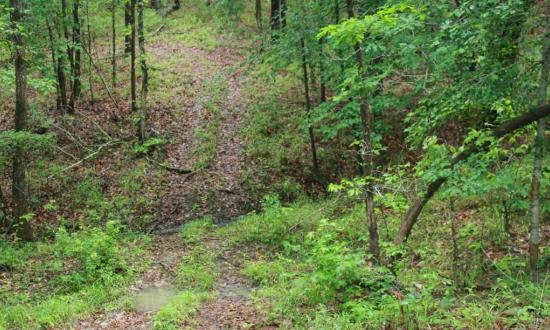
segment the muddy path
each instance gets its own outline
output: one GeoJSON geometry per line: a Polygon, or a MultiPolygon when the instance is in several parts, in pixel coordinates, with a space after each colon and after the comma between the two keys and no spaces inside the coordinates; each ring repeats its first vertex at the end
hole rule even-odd
{"type": "MultiPolygon", "coordinates": [[[[179,291],[174,282],[176,269],[181,260],[192,251],[193,247],[185,245],[178,234],[155,236],[152,243],[153,259],[150,268],[145,271],[137,282],[130,287],[125,308],[110,311],[106,310],[74,323],[69,329],[113,330],[132,329],[154,329],[153,318],[158,311],[169,303],[171,299],[177,295],[179,291]]],[[[224,247],[223,241],[218,238],[209,237],[203,242],[205,247],[216,255],[216,266],[218,274],[214,287],[210,292],[212,297],[202,304],[198,311],[184,327],[186,329],[207,329],[211,330],[222,329],[278,329],[275,325],[269,323],[266,313],[260,311],[252,304],[251,295],[256,288],[240,274],[241,265],[233,261],[239,259],[237,249],[228,249],[224,247]]]]}

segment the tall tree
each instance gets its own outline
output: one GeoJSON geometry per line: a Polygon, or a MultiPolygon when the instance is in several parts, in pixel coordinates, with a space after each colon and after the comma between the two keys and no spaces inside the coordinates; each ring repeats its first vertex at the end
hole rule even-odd
{"type": "MultiPolygon", "coordinates": [[[[28,110],[27,97],[27,65],[25,59],[25,45],[24,38],[21,31],[23,0],[10,0],[10,5],[13,10],[11,14],[11,19],[12,37],[15,50],[14,54],[16,86],[15,105],[15,131],[20,132],[27,130],[27,114],[28,110]]],[[[26,172],[26,162],[24,149],[19,144],[15,146],[13,158],[12,196],[13,200],[13,213],[15,220],[15,224],[18,236],[25,240],[33,240],[33,232],[31,224],[29,220],[24,217],[28,214],[28,198],[26,172]]]]}
{"type": "MultiPolygon", "coordinates": [[[[73,72],[74,64],[73,50],[73,46],[70,41],[69,28],[68,30],[69,22],[67,15],[67,0],[61,0],[61,17],[63,29],[63,33],[66,45],[67,51],[67,57],[69,60],[70,71],[73,72]]],[[[69,85],[72,91],[72,85],[69,81],[69,85]]]]}
{"type": "Polygon", "coordinates": [[[80,0],[73,0],[73,49],[74,63],[71,74],[72,78],[72,92],[70,100],[68,109],[69,113],[74,113],[75,109],[75,105],[76,101],[80,98],[81,90],[81,46],[82,48],[81,39],[81,25],[79,13],[80,4],[80,0]]]}
{"type": "MultiPolygon", "coordinates": [[[[529,269],[532,282],[538,282],[538,264],[540,244],[540,196],[542,172],[542,168],[544,156],[545,142],[546,120],[543,118],[538,120],[538,126],[535,143],[535,157],[531,188],[532,207],[531,212],[529,252],[529,269]]],[[[545,104],[548,97],[548,82],[550,70],[550,0],[546,0],[546,25],[543,39],[542,66],[538,96],[540,104],[545,104]]]]}
{"type": "Polygon", "coordinates": [[[111,7],[111,23],[112,51],[111,49],[112,55],[111,61],[112,67],[112,84],[113,88],[116,88],[117,72],[116,47],[116,14],[117,0],[112,0],[111,7]]]}
{"type": "Polygon", "coordinates": [[[131,24],[132,14],[131,1],[133,0],[124,0],[125,4],[124,8],[125,8],[124,14],[125,30],[126,28],[125,35],[125,54],[127,55],[131,53],[131,24]]]}
{"type": "MultiPolygon", "coordinates": [[[[362,156],[362,160],[363,172],[366,177],[368,182],[372,181],[374,162],[374,153],[370,136],[371,132],[371,115],[369,109],[369,104],[367,99],[363,92],[359,95],[360,105],[360,112],[362,128],[362,141],[363,145],[362,156]]],[[[369,251],[373,256],[375,264],[380,262],[378,226],[374,211],[374,202],[373,185],[369,182],[365,187],[365,204],[370,237],[369,246],[369,251]]],[[[354,47],[357,69],[360,77],[367,81],[367,74],[365,66],[363,52],[361,44],[357,42],[354,47]]],[[[348,17],[352,18],[355,16],[353,0],[347,0],[348,17]]]]}
{"type": "Polygon", "coordinates": [[[136,0],[130,0],[130,49],[131,61],[130,65],[131,93],[131,109],[134,114],[137,110],[136,84],[136,66],[135,68],[136,60],[136,22],[135,18],[136,0]]]}
{"type": "Polygon", "coordinates": [[[86,11],[87,37],[87,41],[88,53],[90,54],[88,64],[88,80],[90,96],[90,102],[93,106],[94,102],[93,79],[93,73],[92,75],[93,66],[92,62],[93,46],[93,34],[91,30],[91,18],[89,8],[89,1],[91,0],[86,0],[86,11]]]}
{"type": "Polygon", "coordinates": [[[138,138],[142,144],[145,140],[145,128],[147,117],[147,106],[148,84],[148,69],[146,59],[145,39],[144,26],[144,7],[143,0],[138,0],[138,34],[139,38],[140,60],[142,75],[141,98],[140,112],[139,115],[138,138]]]}

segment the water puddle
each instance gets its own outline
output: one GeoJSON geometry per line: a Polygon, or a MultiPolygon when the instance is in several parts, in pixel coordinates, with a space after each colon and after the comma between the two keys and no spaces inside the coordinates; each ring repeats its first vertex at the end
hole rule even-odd
{"type": "Polygon", "coordinates": [[[141,290],[135,298],[135,310],[142,313],[149,312],[157,312],[164,306],[175,296],[177,292],[175,288],[171,286],[162,286],[160,287],[151,287],[141,290]]]}

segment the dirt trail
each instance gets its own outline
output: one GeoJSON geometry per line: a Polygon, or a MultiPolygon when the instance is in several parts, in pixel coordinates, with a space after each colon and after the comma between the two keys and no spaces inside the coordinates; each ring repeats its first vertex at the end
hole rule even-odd
{"type": "MultiPolygon", "coordinates": [[[[193,173],[179,173],[175,171],[168,171],[162,181],[162,190],[158,196],[159,202],[155,230],[175,227],[193,219],[208,215],[219,221],[241,215],[246,201],[241,191],[242,161],[242,146],[238,134],[243,122],[246,110],[242,97],[241,80],[238,73],[245,58],[242,47],[231,47],[231,42],[218,35],[219,46],[213,50],[207,50],[159,35],[149,46],[148,50],[159,69],[153,68],[153,79],[158,81],[157,93],[153,91],[148,125],[153,133],[167,138],[164,160],[170,168],[189,169],[193,173]],[[219,123],[214,137],[215,149],[206,166],[197,169],[196,164],[202,155],[196,153],[202,142],[197,136],[197,130],[208,129],[209,123],[215,120],[219,123]],[[214,99],[213,93],[218,83],[222,86],[219,99],[214,99]]],[[[156,310],[178,292],[172,284],[176,267],[188,250],[178,235],[154,236],[152,248],[153,256],[152,265],[130,289],[130,301],[127,310],[103,311],[73,324],[72,329],[151,329],[156,310]],[[140,296],[149,294],[155,298],[148,297],[145,306],[135,306],[140,296]]],[[[210,238],[204,244],[218,256],[216,262],[219,275],[216,281],[213,298],[202,305],[190,327],[196,329],[274,329],[252,305],[249,298],[254,288],[240,275],[239,265],[233,264],[234,251],[224,250],[220,241],[210,238]]]]}
{"type": "Polygon", "coordinates": [[[210,250],[219,252],[217,259],[217,266],[219,274],[215,287],[216,293],[216,298],[204,304],[201,308],[196,319],[197,325],[197,329],[206,329],[210,330],[225,329],[275,329],[277,328],[269,324],[266,316],[261,314],[253,307],[249,298],[255,288],[245,279],[239,274],[240,270],[240,265],[235,264],[233,260],[238,259],[233,256],[235,251],[223,250],[218,240],[210,240],[205,243],[210,250]]]}

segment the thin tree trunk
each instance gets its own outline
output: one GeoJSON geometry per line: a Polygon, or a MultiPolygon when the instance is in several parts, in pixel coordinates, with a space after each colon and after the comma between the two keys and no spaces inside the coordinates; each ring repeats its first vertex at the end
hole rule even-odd
{"type": "Polygon", "coordinates": [[[8,222],[8,215],[7,210],[6,203],[2,189],[2,187],[0,187],[0,227],[2,230],[4,232],[9,229],[8,222]]]}
{"type": "MultiPolygon", "coordinates": [[[[304,38],[301,38],[300,40],[302,60],[302,65],[303,71],[305,95],[307,116],[310,117],[311,109],[311,104],[309,82],[308,71],[307,56],[304,38]]],[[[318,161],[317,152],[313,128],[310,124],[308,128],[309,133],[310,143],[312,155],[312,162],[314,175],[320,180],[320,173],[318,161]]]]}
{"type": "MultiPolygon", "coordinates": [[[[86,16],[88,43],[88,51],[92,56],[93,52],[93,38],[91,30],[90,18],[89,9],[89,1],[91,0],[86,0],[86,16]]],[[[93,107],[94,101],[93,83],[92,68],[93,70],[92,64],[92,60],[90,56],[88,64],[88,80],[90,92],[90,102],[93,107]]]]}
{"type": "Polygon", "coordinates": [[[460,259],[460,255],[458,245],[458,227],[455,209],[455,202],[454,198],[451,198],[449,211],[447,215],[450,221],[451,225],[452,254],[453,258],[452,265],[452,277],[456,287],[459,288],[461,287],[459,274],[460,264],[459,266],[460,259]]]}
{"type": "Polygon", "coordinates": [[[53,31],[49,23],[50,22],[46,22],[50,44],[50,49],[51,53],[53,70],[56,74],[56,108],[62,115],[64,110],[62,104],[61,88],[59,80],[58,72],[58,68],[57,53],[55,49],[53,31]]]}
{"type": "Polygon", "coordinates": [[[130,23],[131,27],[130,38],[130,44],[131,66],[130,70],[131,78],[131,109],[134,114],[137,110],[136,83],[136,66],[135,68],[136,60],[136,25],[135,18],[136,0],[130,0],[130,23]]]}
{"type": "Polygon", "coordinates": [[[131,53],[131,22],[132,16],[131,11],[132,13],[131,2],[134,0],[124,0],[125,2],[125,16],[124,14],[125,22],[125,29],[126,27],[125,36],[125,54],[127,55],[131,53]]]}
{"type": "MultiPolygon", "coordinates": [[[[62,16],[62,20],[63,30],[65,41],[67,44],[67,56],[69,60],[70,72],[72,73],[74,70],[73,46],[70,41],[69,30],[68,31],[67,10],[67,0],[61,0],[62,16]]],[[[73,89],[72,83],[69,83],[69,87],[72,93],[72,87],[73,89]]]]}
{"type": "Polygon", "coordinates": [[[138,136],[139,140],[143,143],[146,137],[145,134],[145,128],[147,117],[147,106],[148,84],[148,69],[146,61],[145,36],[144,29],[144,18],[143,13],[144,7],[143,0],[138,0],[138,30],[139,40],[140,56],[140,60],[142,75],[141,98],[141,102],[139,118],[138,136]]]}
{"type": "MultiPolygon", "coordinates": [[[[546,119],[539,119],[535,145],[535,157],[531,188],[532,207],[530,227],[529,256],[529,268],[531,280],[536,283],[539,279],[538,272],[538,264],[540,244],[540,191],[545,144],[546,119]]],[[[547,11],[546,15],[546,26],[543,45],[541,79],[539,89],[539,96],[540,104],[544,104],[547,100],[548,96],[548,82],[550,70],[550,0],[546,0],[547,11]]]]}
{"type": "MultiPolygon", "coordinates": [[[[28,109],[26,89],[27,89],[27,68],[25,58],[25,45],[23,37],[18,26],[22,20],[22,1],[18,0],[10,0],[10,4],[13,9],[11,16],[11,21],[13,33],[13,41],[15,48],[15,70],[16,84],[15,117],[15,131],[27,131],[27,115],[28,109]]],[[[26,175],[26,159],[24,149],[18,144],[15,148],[13,159],[13,168],[12,187],[13,209],[15,224],[15,228],[19,237],[24,240],[33,240],[33,230],[29,219],[24,219],[28,212],[28,189],[26,175]]]]}
{"type": "MultiPolygon", "coordinates": [[[[424,207],[447,180],[447,177],[439,177],[428,185],[425,193],[421,197],[417,198],[409,208],[404,218],[394,241],[395,244],[401,244],[408,238],[424,207]]],[[[516,117],[495,128],[492,133],[492,136],[497,139],[501,138],[514,131],[522,128],[532,123],[550,115],[550,104],[537,107],[522,115],[516,117]]],[[[485,144],[479,147],[474,143],[466,147],[466,149],[452,159],[449,167],[452,169],[461,162],[469,158],[472,155],[486,150],[491,144],[485,144]]]]}
{"type": "Polygon", "coordinates": [[[81,90],[81,24],[79,14],[79,6],[80,0],[73,0],[73,43],[74,47],[73,51],[74,59],[74,64],[72,74],[73,85],[72,86],[72,92],[71,97],[69,103],[69,113],[75,113],[75,105],[76,101],[80,98],[81,90]]]}
{"type": "MultiPolygon", "coordinates": [[[[361,93],[360,98],[360,110],[363,134],[363,142],[362,159],[364,170],[364,174],[370,182],[373,173],[374,163],[372,145],[370,137],[371,131],[371,117],[369,111],[369,105],[365,96],[361,93]]],[[[374,211],[374,202],[373,185],[369,183],[365,188],[365,204],[370,237],[369,244],[369,250],[373,257],[373,262],[378,265],[380,261],[379,240],[378,227],[374,211]]],[[[365,80],[367,77],[361,45],[358,42],[354,47],[355,54],[359,75],[365,80]]],[[[347,5],[348,15],[350,18],[354,17],[353,0],[347,0],[347,5]]]]}
{"type": "Polygon", "coordinates": [[[111,21],[112,27],[111,26],[112,31],[112,57],[111,61],[112,65],[112,87],[114,88],[116,87],[117,73],[116,47],[116,14],[117,0],[112,0],[112,18],[111,16],[112,22],[111,21]]]}

